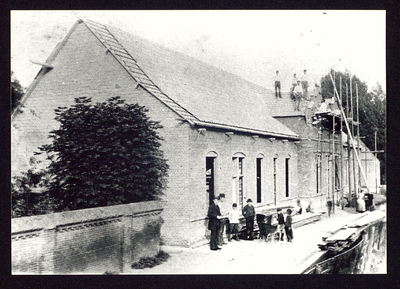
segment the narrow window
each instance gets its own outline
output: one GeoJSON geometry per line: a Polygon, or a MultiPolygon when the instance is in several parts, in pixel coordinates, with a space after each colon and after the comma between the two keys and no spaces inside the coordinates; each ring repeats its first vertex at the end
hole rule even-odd
{"type": "Polygon", "coordinates": [[[317,154],[316,159],[317,157],[316,166],[316,192],[318,195],[320,191],[320,187],[321,171],[321,155],[319,154],[317,154]]]}
{"type": "Polygon", "coordinates": [[[277,158],[273,158],[273,180],[274,186],[273,184],[274,194],[274,204],[277,205],[277,175],[276,162],[277,158]]]}
{"type": "Polygon", "coordinates": [[[289,197],[289,158],[286,158],[285,161],[285,182],[286,190],[285,188],[286,193],[286,197],[289,197]]]}
{"type": "Polygon", "coordinates": [[[261,193],[261,175],[262,177],[261,168],[262,158],[257,158],[256,161],[256,181],[257,199],[257,203],[261,203],[262,202],[261,193]]]}
{"type": "Polygon", "coordinates": [[[232,160],[233,169],[232,178],[232,198],[233,202],[239,203],[239,208],[243,208],[243,157],[233,157],[232,160]]]}
{"type": "Polygon", "coordinates": [[[206,189],[208,197],[208,201],[210,205],[213,203],[214,193],[214,162],[215,158],[213,157],[206,157],[206,189]]]}
{"type": "Polygon", "coordinates": [[[317,157],[316,168],[316,192],[318,195],[319,191],[319,157],[317,157]]]}

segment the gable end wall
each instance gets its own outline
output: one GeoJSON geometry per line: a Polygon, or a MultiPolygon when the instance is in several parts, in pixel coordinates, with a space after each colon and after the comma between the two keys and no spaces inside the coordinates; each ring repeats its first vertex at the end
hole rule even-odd
{"type": "Polygon", "coordinates": [[[148,114],[152,120],[160,121],[164,128],[158,131],[164,139],[161,147],[170,167],[168,188],[163,199],[164,210],[163,217],[165,222],[162,227],[162,238],[165,243],[170,243],[177,239],[175,231],[179,231],[186,216],[177,212],[176,207],[186,202],[185,197],[188,186],[188,133],[189,125],[175,119],[179,116],[141,87],[136,88],[136,82],[118,62],[83,24],[79,24],[67,40],[52,63],[54,68],[46,73],[38,83],[25,103],[25,109],[23,113],[16,115],[12,123],[12,170],[14,175],[28,169],[28,162],[34,151],[38,151],[37,146],[52,142],[48,137],[50,131],[57,128],[59,124],[54,120],[55,114],[53,110],[60,106],[70,107],[74,102],[74,98],[84,96],[92,97],[92,103],[101,102],[113,96],[120,96],[128,102],[137,103],[150,109],[148,114]]]}

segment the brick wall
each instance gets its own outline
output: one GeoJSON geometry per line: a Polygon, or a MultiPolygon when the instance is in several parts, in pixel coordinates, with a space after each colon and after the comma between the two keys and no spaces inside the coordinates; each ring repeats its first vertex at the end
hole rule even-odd
{"type": "Polygon", "coordinates": [[[159,250],[160,240],[161,214],[162,210],[160,202],[155,201],[71,211],[40,216],[25,217],[12,219],[12,274],[53,274],[76,273],[96,273],[101,274],[109,271],[122,273],[142,257],[156,255],[159,250]]]}
{"type": "MultiPolygon", "coordinates": [[[[244,165],[245,174],[244,185],[244,197],[255,199],[255,169],[257,156],[263,156],[262,172],[262,204],[274,203],[273,188],[273,158],[277,153],[277,203],[290,202],[300,193],[297,189],[297,158],[296,145],[292,142],[283,142],[279,140],[271,140],[260,136],[256,141],[251,135],[235,134],[230,141],[223,131],[208,129],[204,135],[198,133],[197,128],[192,128],[187,124],[177,120],[179,116],[153,96],[140,87],[136,88],[136,83],[118,62],[105,49],[90,31],[83,25],[78,25],[52,63],[54,68],[47,72],[38,83],[25,104],[26,110],[14,118],[12,125],[12,172],[16,173],[27,169],[29,159],[41,144],[51,141],[47,137],[50,131],[59,127],[55,119],[54,109],[60,106],[70,107],[74,102],[74,98],[82,96],[91,96],[93,102],[100,102],[117,95],[129,102],[146,106],[149,110],[148,115],[153,120],[160,121],[163,127],[159,132],[164,139],[161,148],[170,167],[169,171],[168,186],[162,199],[163,209],[162,216],[165,222],[161,230],[162,244],[188,246],[204,238],[208,234],[206,217],[208,205],[205,182],[205,159],[208,151],[215,151],[218,155],[216,162],[216,179],[215,194],[227,193],[227,202],[231,202],[232,174],[231,168],[233,155],[239,152],[245,154],[244,165]],[[284,197],[285,160],[290,154],[290,198],[284,197]]],[[[109,247],[110,253],[115,249],[109,247]]]]}
{"type": "Polygon", "coordinates": [[[92,97],[92,103],[105,101],[106,99],[117,95],[131,103],[137,103],[149,109],[148,114],[152,120],[161,121],[164,128],[158,132],[165,140],[161,147],[170,167],[168,188],[164,198],[165,211],[163,212],[166,228],[162,229],[164,237],[163,241],[167,243],[176,238],[176,233],[182,225],[183,221],[180,213],[176,211],[176,205],[186,192],[188,185],[187,168],[188,156],[188,137],[187,130],[189,126],[175,119],[179,116],[140,87],[136,88],[136,83],[120,64],[105,49],[90,31],[83,25],[78,25],[52,63],[54,68],[45,74],[39,82],[25,103],[25,110],[14,118],[12,125],[12,171],[14,175],[26,170],[30,159],[39,146],[51,141],[48,137],[49,132],[58,127],[59,123],[54,120],[55,114],[53,110],[59,106],[70,107],[74,102],[74,98],[82,96],[92,97]]]}
{"type": "MultiPolygon", "coordinates": [[[[322,130],[321,140],[319,150],[318,148],[318,128],[311,125],[307,125],[304,117],[300,116],[294,117],[282,117],[276,118],[281,122],[293,130],[300,136],[301,140],[298,146],[298,168],[301,178],[299,178],[299,190],[301,199],[310,200],[314,203],[314,208],[324,210],[326,207],[326,199],[328,192],[331,194],[333,189],[332,180],[332,164],[330,155],[332,151],[332,133],[326,129],[322,130]],[[318,150],[322,152],[321,157],[319,182],[317,191],[317,160],[316,155],[318,150]]],[[[343,181],[342,185],[344,189],[345,195],[348,191],[347,149],[343,149],[343,181]]],[[[338,156],[337,163],[340,178],[340,165],[338,156]]],[[[337,191],[335,194],[335,200],[341,197],[337,191]]],[[[338,145],[335,146],[336,153],[340,154],[338,145]]],[[[340,139],[339,135],[336,135],[336,142],[340,139]]],[[[353,175],[351,175],[351,181],[353,184],[353,175]]],[[[351,167],[351,172],[354,170],[351,167]]]]}
{"type": "Polygon", "coordinates": [[[296,144],[292,141],[274,140],[260,136],[254,139],[251,135],[236,133],[228,137],[225,132],[210,128],[199,134],[197,130],[190,130],[190,185],[188,191],[188,195],[184,205],[189,208],[188,213],[189,222],[187,224],[187,235],[191,244],[199,242],[203,239],[208,237],[210,231],[207,228],[208,222],[206,218],[209,202],[208,195],[206,191],[206,157],[209,152],[213,152],[217,154],[214,161],[215,167],[215,196],[223,192],[226,196],[226,202],[230,208],[234,199],[232,187],[232,157],[237,153],[244,154],[243,165],[243,197],[245,206],[247,198],[252,198],[255,208],[274,203],[274,197],[273,158],[278,156],[276,163],[276,194],[277,204],[294,204],[298,195],[297,184],[297,155],[296,144]],[[256,157],[262,157],[261,170],[261,202],[257,204],[256,185],[256,157]],[[289,197],[285,197],[285,159],[289,157],[289,197]]]}

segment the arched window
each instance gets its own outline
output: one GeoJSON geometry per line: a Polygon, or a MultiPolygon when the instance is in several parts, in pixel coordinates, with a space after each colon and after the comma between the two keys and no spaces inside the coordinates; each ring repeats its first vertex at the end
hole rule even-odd
{"type": "Polygon", "coordinates": [[[246,156],[242,153],[238,152],[233,155],[232,160],[232,198],[233,202],[238,203],[239,203],[239,208],[243,209],[243,199],[244,193],[243,189],[244,175],[244,170],[243,161],[245,157],[246,156]]]}

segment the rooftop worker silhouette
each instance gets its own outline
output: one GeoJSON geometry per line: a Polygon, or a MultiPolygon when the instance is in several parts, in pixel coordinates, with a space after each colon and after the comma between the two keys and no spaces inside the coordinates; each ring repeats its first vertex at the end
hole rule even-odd
{"type": "Polygon", "coordinates": [[[298,79],[297,84],[294,89],[295,100],[296,102],[295,106],[295,110],[299,111],[300,109],[300,102],[302,98],[302,90],[300,82],[298,79]]]}
{"type": "Polygon", "coordinates": [[[282,98],[281,93],[281,78],[279,74],[279,73],[278,69],[276,72],[275,79],[275,95],[277,99],[278,97],[278,88],[279,90],[279,98],[282,98]]]}
{"type": "Polygon", "coordinates": [[[295,88],[297,85],[297,81],[298,81],[296,73],[294,73],[292,81],[292,86],[290,91],[290,95],[293,100],[295,100],[295,97],[294,92],[295,88]]]}
{"type": "Polygon", "coordinates": [[[304,69],[303,74],[301,78],[301,83],[303,91],[303,97],[307,98],[308,96],[309,79],[308,75],[307,74],[307,70],[305,70],[304,69]]]}

